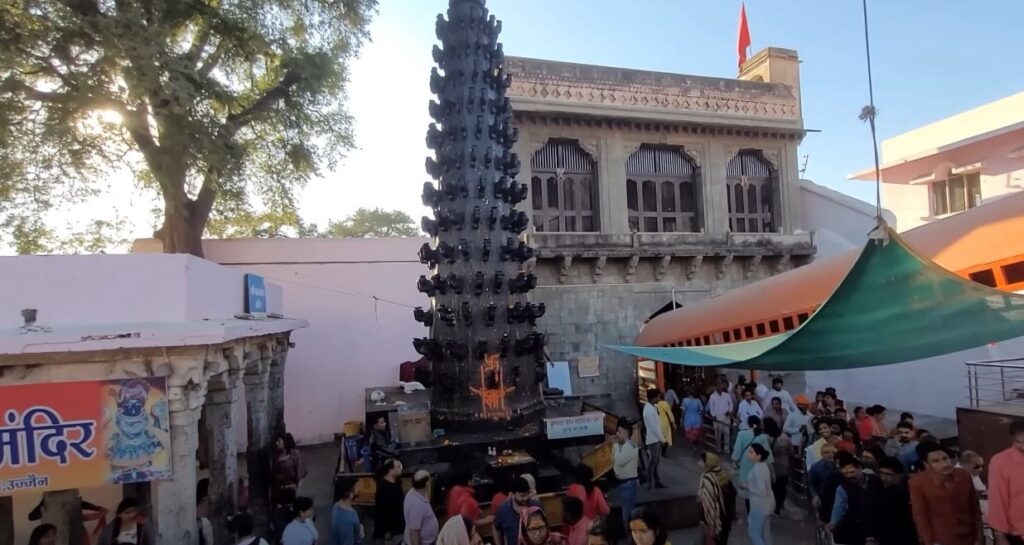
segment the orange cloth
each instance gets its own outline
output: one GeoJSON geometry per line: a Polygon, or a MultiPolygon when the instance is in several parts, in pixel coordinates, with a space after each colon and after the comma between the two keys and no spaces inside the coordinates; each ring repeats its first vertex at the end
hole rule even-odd
{"type": "Polygon", "coordinates": [[[805,405],[810,406],[809,399],[803,394],[798,394],[792,398],[796,405],[805,405]]]}
{"type": "Polygon", "coordinates": [[[952,474],[947,476],[928,470],[912,477],[909,483],[913,516],[921,545],[975,545],[983,527],[980,505],[970,474],[964,469],[954,469],[952,474]]]}

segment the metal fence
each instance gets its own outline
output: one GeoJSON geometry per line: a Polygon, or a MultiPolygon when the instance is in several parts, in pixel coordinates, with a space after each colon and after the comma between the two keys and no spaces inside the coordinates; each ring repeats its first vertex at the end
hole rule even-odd
{"type": "Polygon", "coordinates": [[[1015,358],[986,360],[966,362],[970,408],[980,408],[993,405],[1018,404],[1024,405],[1024,357],[1015,358]]]}

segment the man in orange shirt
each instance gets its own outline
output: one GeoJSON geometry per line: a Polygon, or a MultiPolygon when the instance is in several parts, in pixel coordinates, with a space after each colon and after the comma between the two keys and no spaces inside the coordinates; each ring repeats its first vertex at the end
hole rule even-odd
{"type": "Polygon", "coordinates": [[[989,471],[989,498],[988,521],[994,532],[996,545],[1024,545],[1024,419],[1011,422],[1010,431],[1012,442],[1011,447],[995,455],[990,462],[989,471]]]}
{"type": "Polygon", "coordinates": [[[937,442],[924,442],[917,447],[919,458],[926,464],[926,470],[914,476],[910,482],[911,503],[913,516],[921,545],[983,545],[983,525],[979,502],[969,472],[954,467],[949,455],[937,442]]]}

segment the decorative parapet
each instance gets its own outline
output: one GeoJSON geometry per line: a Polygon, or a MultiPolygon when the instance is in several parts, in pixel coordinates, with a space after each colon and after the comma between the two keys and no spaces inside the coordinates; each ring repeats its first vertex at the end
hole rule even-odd
{"type": "Polygon", "coordinates": [[[782,84],[625,69],[515,57],[507,57],[507,69],[513,77],[508,94],[516,111],[588,113],[612,117],[654,117],[664,121],[717,122],[739,125],[780,127],[803,130],[798,100],[789,87],[782,84]]]}
{"type": "Polygon", "coordinates": [[[578,233],[531,233],[528,238],[539,259],[565,258],[571,256],[578,258],[630,258],[637,256],[644,258],[722,256],[751,257],[785,257],[787,264],[791,257],[812,257],[817,250],[812,233],[795,234],[749,233],[706,234],[698,233],[644,233],[622,234],[578,233]]]}

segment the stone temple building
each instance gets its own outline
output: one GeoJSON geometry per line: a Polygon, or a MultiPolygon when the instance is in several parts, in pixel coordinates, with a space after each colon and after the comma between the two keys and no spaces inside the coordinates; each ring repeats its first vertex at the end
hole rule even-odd
{"type": "MultiPolygon", "coordinates": [[[[530,195],[524,204],[531,218],[530,242],[537,250],[535,269],[540,286],[531,296],[547,305],[548,313],[538,324],[549,335],[549,355],[554,361],[570,360],[575,393],[612,392],[630,398],[636,393],[636,368],[628,357],[598,348],[601,343],[632,343],[640,325],[659,309],[707,298],[752,281],[807,263],[816,254],[816,244],[805,216],[806,193],[823,189],[799,179],[798,146],[806,133],[801,112],[798,53],[789,49],[767,48],[745,62],[737,79],[703,77],[511,57],[506,64],[514,79],[509,93],[520,137],[515,148],[524,165],[518,179],[529,186],[530,195]],[[601,377],[578,379],[573,360],[588,354],[599,356],[601,377]]],[[[858,208],[856,217],[869,221],[870,211],[858,208]]]]}

